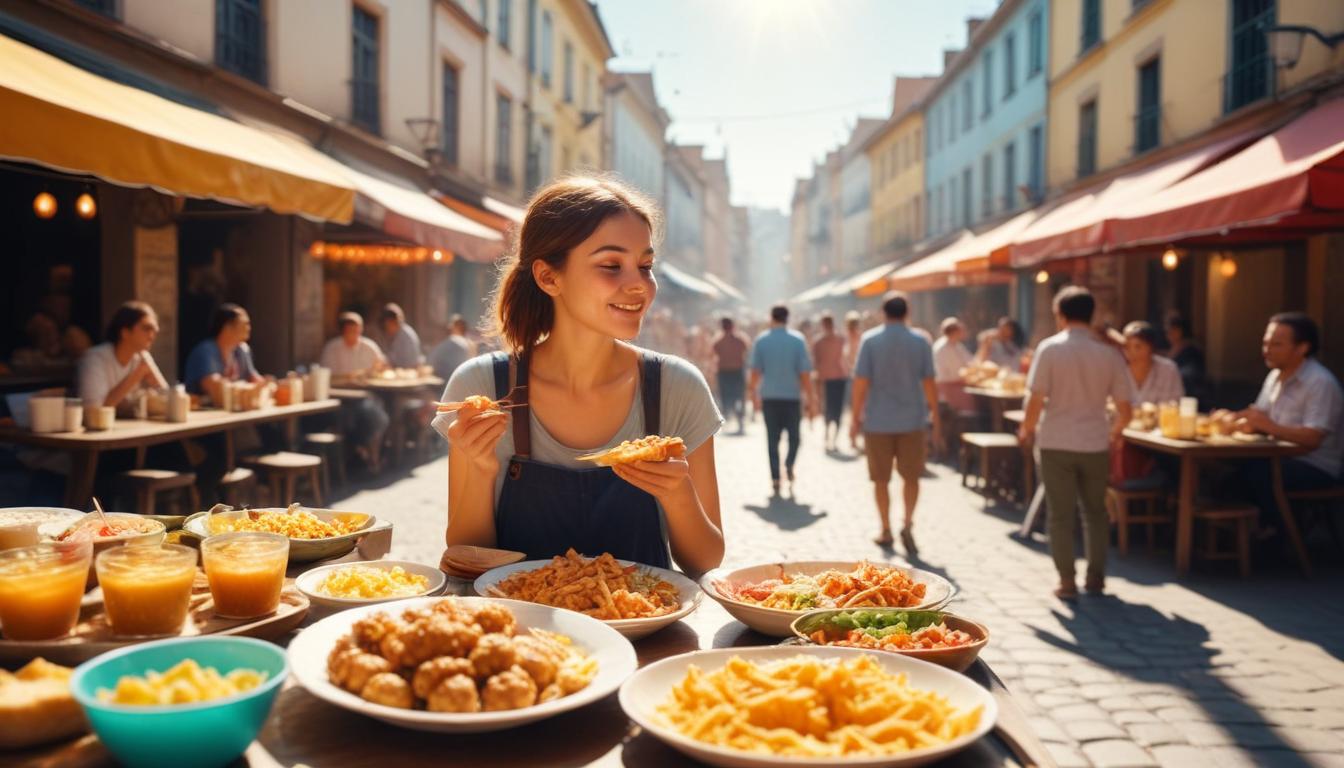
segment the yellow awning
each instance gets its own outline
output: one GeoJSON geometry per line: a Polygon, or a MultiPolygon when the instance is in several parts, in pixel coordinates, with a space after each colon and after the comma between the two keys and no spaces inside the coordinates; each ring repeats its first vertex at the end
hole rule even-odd
{"type": "Polygon", "coordinates": [[[11,38],[0,37],[0,157],[93,176],[124,186],[151,187],[173,194],[268,208],[278,213],[302,215],[314,219],[348,223],[354,214],[355,188],[350,180],[322,164],[314,163],[263,131],[102,78],[11,38]]]}

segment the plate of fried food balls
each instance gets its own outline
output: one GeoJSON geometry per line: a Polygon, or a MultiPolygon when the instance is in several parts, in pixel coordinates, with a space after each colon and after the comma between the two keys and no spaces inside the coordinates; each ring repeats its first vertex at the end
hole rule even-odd
{"type": "Polygon", "coordinates": [[[515,600],[469,597],[422,597],[350,609],[324,619],[303,630],[289,645],[288,656],[296,679],[315,696],[343,708],[409,729],[442,732],[483,732],[520,726],[589,704],[611,694],[638,666],[631,642],[601,621],[571,611],[515,600]]]}

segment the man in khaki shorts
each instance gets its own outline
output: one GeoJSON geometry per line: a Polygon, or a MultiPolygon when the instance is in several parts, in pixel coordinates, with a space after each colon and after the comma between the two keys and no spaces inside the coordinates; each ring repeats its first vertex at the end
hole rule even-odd
{"type": "Polygon", "coordinates": [[[904,515],[901,540],[908,555],[917,555],[917,549],[912,532],[913,516],[919,493],[919,481],[924,469],[926,449],[926,427],[932,419],[934,445],[942,444],[932,351],[928,342],[908,329],[905,322],[909,304],[903,294],[890,292],[883,302],[884,326],[866,332],[861,339],[853,380],[851,436],[864,433],[867,461],[881,524],[881,533],[874,541],[884,548],[892,545],[889,486],[893,465],[902,480],[904,515]]]}

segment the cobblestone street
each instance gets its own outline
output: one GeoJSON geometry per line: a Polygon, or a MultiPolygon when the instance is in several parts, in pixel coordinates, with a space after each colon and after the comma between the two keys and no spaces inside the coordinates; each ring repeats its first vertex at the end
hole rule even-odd
{"type": "MultiPolygon", "coordinates": [[[[1061,766],[1344,766],[1344,570],[1324,530],[1312,543],[1319,571],[1312,581],[1302,579],[1287,559],[1258,557],[1251,580],[1242,582],[1227,564],[1206,565],[1177,584],[1169,553],[1145,554],[1142,544],[1121,560],[1112,548],[1108,594],[1066,604],[1052,597],[1053,568],[1042,541],[1024,542],[1013,536],[1022,515],[1005,507],[984,511],[981,497],[961,487],[956,471],[937,465],[925,483],[916,523],[920,566],[943,573],[961,589],[951,608],[989,626],[992,638],[984,656],[1012,690],[1061,766]]],[[[796,496],[771,499],[759,421],[741,435],[723,432],[716,443],[724,523],[729,541],[726,562],[740,564],[779,559],[883,559],[883,552],[870,541],[877,528],[864,463],[852,454],[825,455],[818,424],[804,430],[796,496]]],[[[442,457],[412,470],[408,477],[392,474],[342,500],[341,506],[371,511],[396,521],[393,556],[435,563],[441,550],[447,463],[442,457]]]]}

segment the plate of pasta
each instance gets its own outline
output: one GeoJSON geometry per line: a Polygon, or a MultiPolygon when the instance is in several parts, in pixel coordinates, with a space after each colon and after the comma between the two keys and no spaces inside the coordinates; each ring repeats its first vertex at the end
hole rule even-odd
{"type": "Polygon", "coordinates": [[[855,766],[917,766],[949,755],[977,741],[993,728],[998,706],[989,692],[970,679],[942,667],[898,655],[845,647],[776,646],[703,650],[668,658],[640,669],[621,686],[619,700],[626,714],[647,732],[690,757],[724,768],[855,766]]]}
{"type": "Polygon", "coordinates": [[[803,613],[824,608],[875,608],[894,607],[915,610],[937,609],[946,604],[956,592],[955,587],[941,575],[908,566],[864,561],[806,561],[757,565],[732,570],[720,568],[706,573],[700,580],[701,588],[722,605],[735,618],[758,632],[775,637],[792,637],[791,623],[803,613]]]}
{"type": "Polygon", "coordinates": [[[694,581],[675,571],[617,559],[607,552],[590,559],[570,550],[549,560],[531,560],[498,567],[481,575],[473,585],[476,592],[483,596],[523,601],[576,611],[601,621],[630,639],[639,639],[680,620],[695,610],[702,598],[701,591],[694,581]]]}

